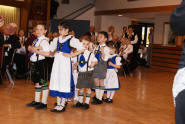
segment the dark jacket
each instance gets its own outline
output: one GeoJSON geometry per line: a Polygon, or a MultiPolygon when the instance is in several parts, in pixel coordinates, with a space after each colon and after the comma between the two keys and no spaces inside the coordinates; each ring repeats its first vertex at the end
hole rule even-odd
{"type": "MultiPolygon", "coordinates": [[[[177,7],[173,12],[170,18],[170,22],[171,28],[176,35],[185,35],[185,0],[183,0],[180,6],[177,7]]],[[[180,68],[184,68],[185,66],[185,42],[184,45],[181,55],[180,60],[178,67],[180,70],[180,68]]]]}

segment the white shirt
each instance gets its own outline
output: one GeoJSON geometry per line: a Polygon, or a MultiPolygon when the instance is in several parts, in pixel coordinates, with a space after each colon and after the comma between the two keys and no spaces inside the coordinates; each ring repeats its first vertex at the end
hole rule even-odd
{"type": "Polygon", "coordinates": [[[94,52],[99,49],[97,48],[100,46],[100,50],[101,52],[101,47],[105,47],[104,48],[105,57],[101,59],[105,60],[103,61],[108,61],[108,60],[110,57],[110,51],[109,47],[107,47],[105,43],[101,45],[99,45],[94,49],[94,52]]]}
{"type": "MultiPolygon", "coordinates": [[[[94,53],[91,53],[90,51],[86,50],[84,52],[83,54],[85,58],[86,63],[88,61],[88,58],[89,58],[89,62],[88,65],[87,65],[87,63],[83,67],[81,67],[78,65],[78,70],[79,70],[79,72],[86,72],[87,71],[87,66],[90,66],[93,62],[96,62],[98,61],[95,56],[94,53]],[[89,58],[89,55],[90,55],[90,58],[89,58]],[[90,53],[91,53],[91,56],[90,53]]],[[[91,71],[94,70],[94,68],[90,68],[88,67],[88,71],[91,71]]],[[[80,61],[80,57],[81,55],[78,56],[78,61],[80,61]]],[[[77,60],[76,58],[75,60],[77,60]]],[[[76,57],[77,58],[77,57],[76,57]]]]}
{"type": "MultiPolygon", "coordinates": [[[[131,40],[131,44],[136,44],[138,41],[138,37],[139,36],[135,35],[135,38],[132,42],[131,40]]],[[[134,33],[131,34],[134,35],[134,33]]],[[[128,37],[129,37],[129,36],[128,35],[128,37]]]]}
{"type": "Polygon", "coordinates": [[[133,45],[129,44],[127,47],[127,45],[121,46],[123,50],[123,52],[126,54],[123,54],[123,58],[126,60],[129,54],[133,52],[133,45]]]}
{"type": "MultiPolygon", "coordinates": [[[[115,60],[116,63],[114,64],[117,65],[121,66],[122,65],[121,61],[121,57],[116,54],[112,55],[111,54],[111,58],[115,56],[117,56],[115,60]]],[[[114,70],[119,71],[117,69],[114,70]]]]}
{"type": "MultiPolygon", "coordinates": [[[[49,44],[49,43],[46,37],[44,35],[40,37],[39,36],[38,41],[35,46],[37,47],[41,46],[39,47],[42,47],[42,50],[40,51],[49,52],[49,47],[50,49],[49,44]]],[[[30,61],[35,62],[37,61],[37,56],[35,53],[31,56],[30,61]]],[[[45,56],[43,56],[39,55],[38,60],[42,60],[45,59],[45,56]]],[[[36,40],[33,42],[34,43],[36,40]]]]}
{"type": "MultiPolygon", "coordinates": [[[[56,38],[53,39],[53,42],[51,42],[50,47],[50,51],[55,51],[57,47],[57,43],[59,38],[59,42],[62,43],[63,43],[68,39],[72,37],[72,35],[69,35],[67,36],[63,39],[62,40],[62,36],[60,36],[56,38]]],[[[79,41],[80,40],[74,37],[70,40],[70,46],[77,49],[78,50],[83,50],[84,49],[83,44],[79,41]]]]}

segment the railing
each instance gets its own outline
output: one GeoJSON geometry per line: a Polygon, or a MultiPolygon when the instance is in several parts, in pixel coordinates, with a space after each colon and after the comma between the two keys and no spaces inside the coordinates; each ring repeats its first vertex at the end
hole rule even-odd
{"type": "Polygon", "coordinates": [[[74,19],[82,14],[95,6],[94,5],[93,3],[89,3],[91,4],[87,4],[86,6],[79,8],[81,9],[76,10],[73,12],[63,17],[62,20],[73,19],[74,19]],[[70,19],[70,17],[71,17],[71,18],[70,19]]]}

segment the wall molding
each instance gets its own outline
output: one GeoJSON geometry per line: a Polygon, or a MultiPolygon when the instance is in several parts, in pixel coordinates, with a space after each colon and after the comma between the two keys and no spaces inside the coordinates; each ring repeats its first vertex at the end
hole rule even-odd
{"type": "Polygon", "coordinates": [[[169,5],[167,6],[161,6],[149,7],[135,8],[121,9],[113,10],[97,11],[95,13],[96,16],[101,15],[115,15],[127,13],[143,13],[158,12],[169,12],[174,10],[178,5],[169,5]]]}

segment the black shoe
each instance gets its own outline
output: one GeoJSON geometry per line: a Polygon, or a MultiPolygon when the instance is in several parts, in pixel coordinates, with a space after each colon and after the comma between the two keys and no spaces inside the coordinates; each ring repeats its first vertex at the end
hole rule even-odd
{"type": "Polygon", "coordinates": [[[72,107],[79,108],[83,106],[83,104],[79,102],[78,102],[74,105],[72,105],[74,106],[72,107]]]}
{"type": "Polygon", "coordinates": [[[52,112],[58,113],[63,112],[65,111],[65,107],[64,106],[62,110],[59,110],[55,109],[49,110],[52,112]]]}
{"type": "Polygon", "coordinates": [[[102,100],[96,99],[97,100],[93,100],[91,103],[91,104],[96,105],[102,104],[102,100]]]}
{"type": "Polygon", "coordinates": [[[40,105],[36,106],[35,109],[39,110],[43,109],[47,109],[47,104],[40,103],[40,105]]]}
{"type": "Polygon", "coordinates": [[[113,103],[113,100],[111,99],[107,99],[109,100],[105,103],[113,103]]]}
{"type": "Polygon", "coordinates": [[[32,102],[26,105],[26,106],[30,107],[34,107],[40,105],[40,102],[38,102],[32,101],[32,102]]]}
{"type": "Polygon", "coordinates": [[[99,99],[96,98],[96,94],[93,98],[93,101],[97,101],[99,99]]]}
{"type": "Polygon", "coordinates": [[[103,102],[103,101],[98,99],[97,103],[100,104],[104,103],[103,102]]]}
{"type": "Polygon", "coordinates": [[[87,103],[83,104],[82,109],[86,110],[89,109],[89,104],[85,104],[87,103]]]}
{"type": "MultiPolygon", "coordinates": [[[[68,104],[68,102],[66,102],[65,105],[66,107],[68,104]]],[[[57,103],[54,103],[54,106],[57,106],[57,103]]]]}
{"type": "Polygon", "coordinates": [[[102,100],[103,102],[107,102],[108,100],[108,98],[104,99],[103,97],[102,100]]]}

